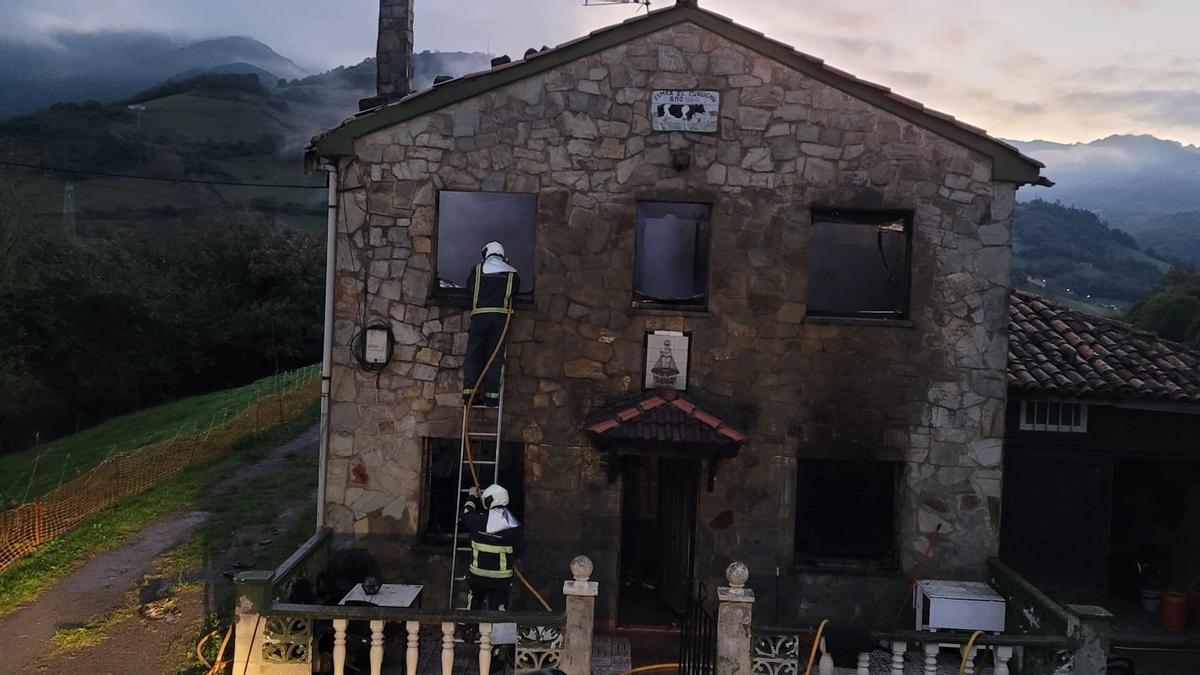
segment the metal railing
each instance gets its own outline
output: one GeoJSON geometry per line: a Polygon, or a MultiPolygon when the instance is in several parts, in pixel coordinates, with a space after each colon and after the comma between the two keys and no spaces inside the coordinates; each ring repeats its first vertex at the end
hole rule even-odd
{"type": "Polygon", "coordinates": [[[706,588],[701,581],[693,580],[688,585],[688,591],[685,596],[684,611],[680,640],[680,675],[711,675],[715,672],[717,632],[717,623],[715,610],[709,606],[709,599],[706,588]]]}

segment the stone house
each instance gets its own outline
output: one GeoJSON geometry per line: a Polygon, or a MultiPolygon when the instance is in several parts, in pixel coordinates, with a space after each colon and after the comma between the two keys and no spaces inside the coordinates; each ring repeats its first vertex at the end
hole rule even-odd
{"type": "MultiPolygon", "coordinates": [[[[463,283],[483,241],[502,239],[524,282],[508,350],[500,475],[527,527],[531,551],[521,564],[536,587],[557,581],[563,562],[582,551],[595,560],[601,625],[667,623],[686,578],[715,579],[732,559],[745,561],[765,615],[781,623],[807,617],[890,618],[914,566],[931,574],[978,579],[999,545],[1012,213],[1017,187],[1043,181],[1038,163],[985,133],[698,7],[693,0],[626,21],[577,40],[407,95],[371,100],[373,107],[312,141],[307,161],[333,166],[338,196],[335,296],[328,436],[323,458],[321,517],[341,546],[368,546],[388,578],[426,583],[428,607],[446,602],[462,413],[460,369],[466,342],[463,283]],[[372,326],[389,335],[386,364],[364,363],[361,336],[372,326]]],[[[384,3],[380,51],[411,49],[411,1],[384,3]]],[[[383,66],[408,60],[381,56],[380,81],[406,77],[383,66]]]]}

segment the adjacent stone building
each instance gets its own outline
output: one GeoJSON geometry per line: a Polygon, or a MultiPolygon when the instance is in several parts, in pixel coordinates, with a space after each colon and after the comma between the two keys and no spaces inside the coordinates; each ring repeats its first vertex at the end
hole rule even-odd
{"type": "Polygon", "coordinates": [[[331,421],[323,499],[325,519],[342,544],[371,547],[386,577],[426,583],[428,607],[445,602],[450,556],[447,526],[456,480],[466,319],[460,287],[484,240],[503,238],[525,282],[508,352],[501,478],[515,492],[531,545],[523,566],[535,585],[554,583],[567,559],[582,552],[595,560],[602,622],[656,623],[678,599],[680,578],[714,579],[731,559],[748,563],[761,610],[781,621],[839,615],[869,622],[894,611],[908,573],[928,553],[927,573],[976,578],[998,549],[1013,204],[1019,185],[1040,182],[1039,163],[977,130],[684,1],[576,40],[370,109],[313,141],[308,160],[334,163],[340,197],[331,421]],[[365,328],[388,328],[395,344],[385,367],[364,369],[354,355],[365,328]]]}

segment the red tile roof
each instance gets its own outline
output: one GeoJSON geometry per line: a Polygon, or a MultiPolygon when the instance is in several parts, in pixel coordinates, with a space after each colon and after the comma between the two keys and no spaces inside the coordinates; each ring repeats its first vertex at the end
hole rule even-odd
{"type": "Polygon", "coordinates": [[[634,441],[653,441],[724,446],[740,444],[748,439],[748,435],[734,419],[735,415],[708,403],[702,403],[685,393],[672,391],[648,391],[625,397],[593,413],[586,420],[585,429],[604,439],[634,441]]]}
{"type": "Polygon", "coordinates": [[[1013,291],[1011,295],[1008,382],[1014,390],[1043,396],[1091,398],[1110,400],[1143,400],[1191,404],[1200,403],[1200,350],[1165,340],[1116,320],[1101,318],[1072,310],[1025,291],[1013,291]]]}

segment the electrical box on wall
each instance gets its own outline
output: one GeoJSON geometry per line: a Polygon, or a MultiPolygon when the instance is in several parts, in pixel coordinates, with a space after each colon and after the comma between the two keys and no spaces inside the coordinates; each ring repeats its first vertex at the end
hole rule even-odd
{"type": "Polygon", "coordinates": [[[390,343],[388,329],[381,327],[371,327],[366,330],[364,356],[364,361],[370,365],[381,366],[386,364],[389,359],[390,343]]]}

